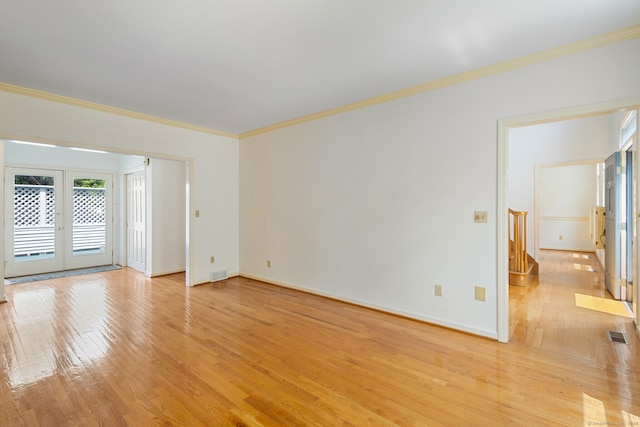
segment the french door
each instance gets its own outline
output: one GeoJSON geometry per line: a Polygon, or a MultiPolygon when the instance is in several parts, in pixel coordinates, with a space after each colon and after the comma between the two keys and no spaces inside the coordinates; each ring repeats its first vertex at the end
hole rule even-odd
{"type": "Polygon", "coordinates": [[[5,259],[5,277],[11,277],[112,264],[112,176],[108,174],[28,168],[6,167],[5,172],[5,216],[6,220],[5,259]]]}

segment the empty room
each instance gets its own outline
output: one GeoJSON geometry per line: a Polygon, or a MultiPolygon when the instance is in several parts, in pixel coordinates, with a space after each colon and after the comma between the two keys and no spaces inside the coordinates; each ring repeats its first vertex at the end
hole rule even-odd
{"type": "Polygon", "coordinates": [[[0,287],[0,426],[118,425],[235,426],[640,425],[640,327],[637,228],[640,223],[638,128],[640,99],[640,4],[637,0],[512,2],[507,0],[297,1],[226,0],[83,3],[7,0],[0,7],[0,157],[4,165],[2,269],[5,285],[0,287]]]}

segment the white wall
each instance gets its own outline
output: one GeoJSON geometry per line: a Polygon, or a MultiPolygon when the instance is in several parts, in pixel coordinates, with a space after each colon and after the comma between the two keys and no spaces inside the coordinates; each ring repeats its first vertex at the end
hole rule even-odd
{"type": "Polygon", "coordinates": [[[192,283],[200,283],[209,281],[209,256],[216,255],[216,263],[227,268],[231,275],[239,271],[238,244],[238,142],[234,139],[170,126],[94,110],[6,92],[0,92],[0,138],[34,141],[42,140],[60,144],[102,149],[115,152],[179,160],[190,160],[192,178],[190,187],[192,192],[192,238],[190,244],[193,255],[192,283]],[[193,220],[193,212],[196,208],[201,211],[201,217],[193,220]]]}
{"type": "Polygon", "coordinates": [[[487,336],[497,337],[497,248],[496,233],[497,177],[497,123],[499,119],[597,103],[639,95],[640,40],[634,40],[421,94],[415,96],[243,139],[240,144],[240,234],[241,272],[246,275],[296,287],[487,336]],[[488,224],[474,224],[473,211],[488,211],[488,224]],[[474,286],[487,287],[486,302],[474,301],[474,286]],[[443,297],[434,297],[434,284],[443,285],[443,297]]]}
{"type": "Polygon", "coordinates": [[[185,214],[186,186],[186,167],[185,162],[152,158],[147,170],[147,245],[149,249],[145,273],[150,277],[178,272],[186,270],[185,214]]]}
{"type": "MultiPolygon", "coordinates": [[[[598,115],[600,116],[569,120],[511,129],[509,133],[509,181],[508,198],[510,208],[519,211],[528,211],[527,222],[528,235],[534,237],[528,239],[528,252],[537,257],[535,243],[538,232],[535,215],[535,165],[542,165],[603,160],[613,152],[611,139],[613,122],[611,114],[598,115]]],[[[575,243],[575,248],[580,245],[570,239],[563,242],[566,248],[575,243]]]]}
{"type": "MultiPolygon", "coordinates": [[[[120,155],[119,168],[118,170],[125,173],[131,171],[143,168],[144,166],[145,158],[141,156],[124,155],[120,155]]],[[[120,178],[124,181],[124,176],[120,178]]]]}
{"type": "Polygon", "coordinates": [[[538,233],[538,247],[542,249],[569,250],[574,251],[596,252],[596,245],[591,241],[589,225],[589,217],[591,208],[596,206],[597,198],[597,168],[598,162],[590,161],[568,164],[536,165],[535,179],[536,183],[535,194],[536,201],[535,222],[538,233]]]}

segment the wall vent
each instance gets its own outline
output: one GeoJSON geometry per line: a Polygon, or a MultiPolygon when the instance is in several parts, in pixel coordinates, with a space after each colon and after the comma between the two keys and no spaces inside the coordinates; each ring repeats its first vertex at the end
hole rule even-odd
{"type": "Polygon", "coordinates": [[[210,282],[214,282],[227,279],[228,277],[226,268],[225,270],[220,270],[214,271],[210,273],[210,282]]]}

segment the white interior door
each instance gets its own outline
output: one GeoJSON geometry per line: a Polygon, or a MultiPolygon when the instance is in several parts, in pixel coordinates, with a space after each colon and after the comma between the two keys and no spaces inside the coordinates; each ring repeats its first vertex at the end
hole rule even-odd
{"type": "Polygon", "coordinates": [[[63,249],[64,245],[64,204],[63,171],[6,167],[5,172],[5,237],[5,276],[10,277],[42,273],[62,270],[64,265],[63,249]]]}
{"type": "Polygon", "coordinates": [[[112,233],[113,220],[112,213],[112,198],[113,180],[111,174],[107,174],[73,171],[66,171],[65,187],[66,193],[66,222],[65,269],[74,269],[98,266],[113,264],[112,233]]]}
{"type": "Polygon", "coordinates": [[[144,170],[131,173],[126,175],[127,199],[127,265],[132,268],[141,272],[145,271],[146,256],[145,217],[145,175],[144,170]]]}

